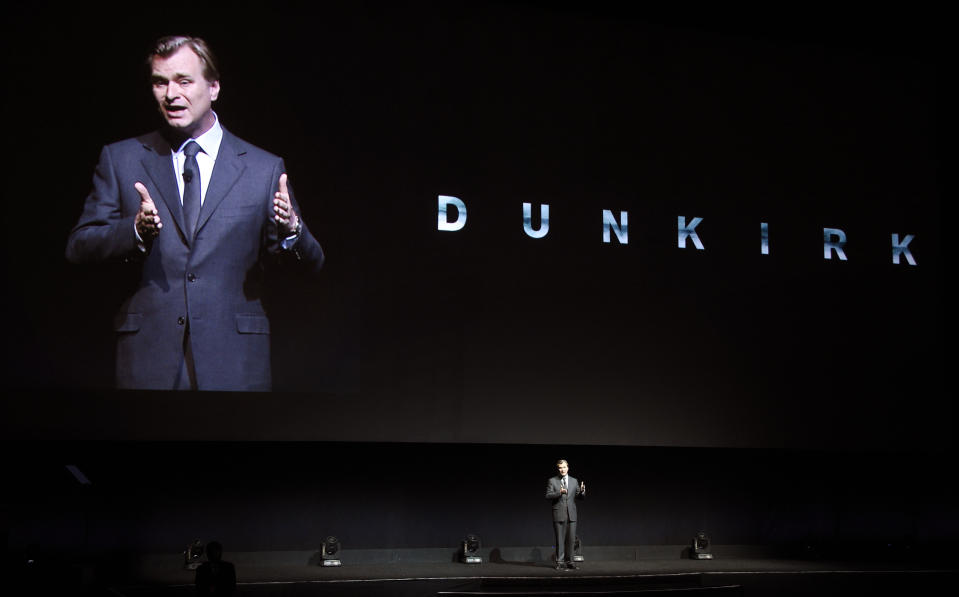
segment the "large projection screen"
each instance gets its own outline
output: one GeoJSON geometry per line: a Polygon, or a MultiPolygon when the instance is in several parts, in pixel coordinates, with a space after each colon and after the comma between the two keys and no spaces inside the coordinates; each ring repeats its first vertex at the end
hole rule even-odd
{"type": "MultiPolygon", "coordinates": [[[[26,146],[13,171],[42,196],[44,221],[7,216],[6,279],[16,316],[8,342],[7,431],[78,437],[105,432],[114,437],[259,439],[792,447],[937,445],[954,408],[940,393],[943,376],[942,220],[937,109],[938,56],[867,38],[847,19],[827,30],[808,17],[790,26],[741,15],[711,20],[601,8],[590,10],[534,2],[341,8],[314,17],[288,7],[246,4],[234,15],[203,8],[189,32],[206,38],[220,55],[224,80],[216,111],[230,131],[284,157],[306,219],[329,256],[323,277],[307,281],[276,272],[272,295],[274,392],[268,394],[113,392],[113,313],[136,274],[118,265],[72,266],[62,258],[66,236],[79,214],[100,146],[157,127],[142,60],[154,37],[179,31],[177,22],[130,13],[131,28],[93,16],[26,14],[8,43],[18,46],[40,31],[49,42],[16,59],[30,100],[11,127],[26,146]],[[202,419],[229,408],[230,424],[210,429],[202,419]]],[[[8,202],[25,202],[24,189],[7,190],[8,202]]],[[[906,18],[903,32],[914,41],[920,37],[906,18]]]]}

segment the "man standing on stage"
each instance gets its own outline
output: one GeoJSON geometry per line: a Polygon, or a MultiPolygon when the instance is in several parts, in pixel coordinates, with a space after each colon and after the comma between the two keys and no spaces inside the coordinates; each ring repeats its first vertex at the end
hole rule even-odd
{"type": "Polygon", "coordinates": [[[65,255],[72,263],[118,261],[136,269],[139,280],[113,321],[117,336],[116,379],[118,388],[169,390],[267,390],[271,389],[270,326],[262,301],[265,267],[284,260],[309,273],[319,272],[324,260],[323,250],[304,224],[289,184],[283,160],[232,135],[220,123],[211,106],[221,92],[219,72],[213,53],[202,38],[174,35],[158,40],[148,58],[153,94],[165,124],[159,131],[104,146],[81,217],[69,236],[65,255]]]}
{"type": "Polygon", "coordinates": [[[561,459],[556,463],[558,474],[549,479],[545,496],[552,504],[552,515],[554,528],[556,552],[556,569],[576,569],[577,567],[572,560],[574,543],[576,536],[577,513],[576,499],[581,499],[585,497],[585,484],[568,475],[569,469],[567,461],[561,459]]]}

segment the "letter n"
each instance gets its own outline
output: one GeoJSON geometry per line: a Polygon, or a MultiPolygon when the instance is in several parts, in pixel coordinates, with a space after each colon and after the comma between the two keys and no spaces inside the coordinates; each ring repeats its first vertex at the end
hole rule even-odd
{"type": "Polygon", "coordinates": [[[628,244],[628,212],[624,211],[620,211],[620,222],[617,221],[611,210],[603,210],[603,243],[611,243],[611,231],[615,234],[616,238],[620,244],[628,244]]]}

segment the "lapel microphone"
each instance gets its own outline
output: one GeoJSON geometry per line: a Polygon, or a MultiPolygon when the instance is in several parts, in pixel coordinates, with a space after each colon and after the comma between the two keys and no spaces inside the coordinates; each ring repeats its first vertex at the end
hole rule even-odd
{"type": "Polygon", "coordinates": [[[193,173],[192,170],[184,169],[183,173],[182,175],[185,182],[187,184],[191,183],[193,177],[193,173]]]}

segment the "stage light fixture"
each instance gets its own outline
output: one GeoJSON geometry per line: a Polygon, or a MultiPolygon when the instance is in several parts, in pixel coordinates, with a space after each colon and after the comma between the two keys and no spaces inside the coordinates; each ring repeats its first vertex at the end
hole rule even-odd
{"type": "Polygon", "coordinates": [[[462,543],[462,558],[464,563],[469,564],[477,564],[482,563],[482,558],[477,553],[481,546],[481,542],[479,536],[472,534],[468,534],[462,543]]]}
{"type": "Polygon", "coordinates": [[[690,553],[690,559],[702,560],[713,559],[713,555],[710,550],[711,550],[710,541],[705,531],[701,531],[693,538],[690,553]]]}
{"type": "Polygon", "coordinates": [[[584,557],[582,553],[582,543],[580,537],[577,535],[574,540],[573,553],[571,557],[573,562],[581,562],[585,561],[584,557]]]}
{"type": "Polygon", "coordinates": [[[322,566],[341,566],[341,561],[336,555],[341,548],[338,538],[329,535],[323,542],[321,549],[321,560],[322,566]]]}

